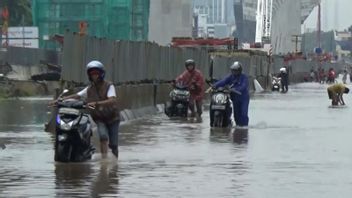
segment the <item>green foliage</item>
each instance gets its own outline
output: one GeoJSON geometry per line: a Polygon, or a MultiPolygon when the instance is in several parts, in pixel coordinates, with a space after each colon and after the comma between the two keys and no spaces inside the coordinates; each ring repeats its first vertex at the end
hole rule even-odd
{"type": "MultiPolygon", "coordinates": [[[[30,0],[0,0],[0,8],[4,8],[6,6],[8,7],[10,18],[9,22],[9,26],[31,26],[32,24],[32,13],[30,0]]],[[[3,21],[2,17],[0,20],[0,24],[3,24],[2,19],[3,21]]]]}

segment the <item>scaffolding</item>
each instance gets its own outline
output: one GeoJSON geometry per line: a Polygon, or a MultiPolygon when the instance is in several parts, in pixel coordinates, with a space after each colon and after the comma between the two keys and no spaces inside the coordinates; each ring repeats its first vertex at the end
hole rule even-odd
{"type": "Polygon", "coordinates": [[[148,36],[149,2],[151,0],[32,0],[33,18],[34,25],[39,27],[40,39],[40,46],[50,48],[50,38],[58,34],[62,34],[67,30],[84,34],[118,40],[147,40],[148,36]]]}

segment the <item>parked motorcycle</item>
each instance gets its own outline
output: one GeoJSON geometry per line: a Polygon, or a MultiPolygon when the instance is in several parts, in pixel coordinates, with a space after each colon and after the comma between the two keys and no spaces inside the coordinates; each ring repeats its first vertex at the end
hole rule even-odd
{"type": "MultiPolygon", "coordinates": [[[[64,162],[80,162],[91,159],[92,156],[95,150],[91,143],[92,129],[91,125],[90,120],[87,113],[82,112],[82,110],[87,108],[84,102],[71,99],[66,100],[61,100],[57,103],[58,113],[56,117],[55,149],[55,161],[64,162]]],[[[68,91],[65,90],[63,93],[68,91]]]]}
{"type": "Polygon", "coordinates": [[[176,83],[171,91],[169,95],[170,99],[170,102],[167,102],[165,108],[165,114],[170,117],[187,117],[189,105],[190,95],[190,93],[187,87],[181,83],[176,83]]]}
{"type": "Polygon", "coordinates": [[[282,78],[273,76],[272,79],[272,91],[280,91],[281,83],[281,79],[282,78]]]}
{"type": "Polygon", "coordinates": [[[230,93],[231,91],[229,87],[222,87],[215,89],[211,89],[211,93],[210,112],[210,126],[213,127],[227,127],[232,125],[231,119],[232,109],[232,102],[230,99],[230,93]]]}

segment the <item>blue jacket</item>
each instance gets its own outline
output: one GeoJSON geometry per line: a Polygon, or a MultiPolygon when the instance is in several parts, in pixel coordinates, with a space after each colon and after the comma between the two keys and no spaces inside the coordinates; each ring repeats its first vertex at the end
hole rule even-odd
{"type": "Polygon", "coordinates": [[[231,89],[234,90],[238,91],[242,94],[240,95],[234,93],[231,93],[231,99],[234,100],[238,100],[236,99],[243,100],[249,98],[249,88],[248,77],[244,74],[237,76],[231,74],[219,81],[214,84],[215,88],[223,87],[227,85],[231,86],[232,85],[231,89]]]}

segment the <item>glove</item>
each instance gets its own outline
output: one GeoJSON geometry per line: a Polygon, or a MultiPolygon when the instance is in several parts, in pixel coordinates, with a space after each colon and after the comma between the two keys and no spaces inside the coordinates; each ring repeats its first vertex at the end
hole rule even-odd
{"type": "Polygon", "coordinates": [[[209,87],[205,92],[205,93],[209,93],[213,91],[214,89],[214,87],[209,87]]]}

